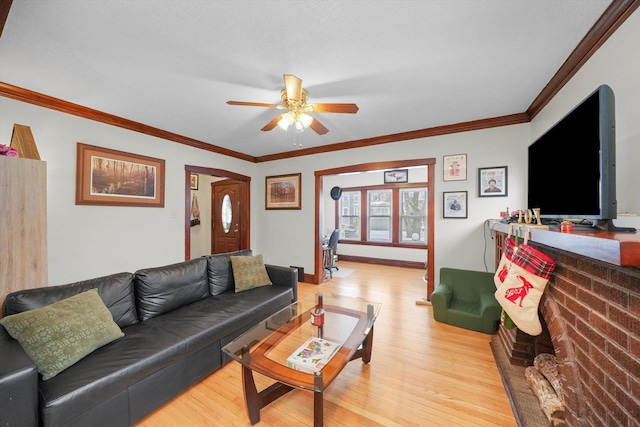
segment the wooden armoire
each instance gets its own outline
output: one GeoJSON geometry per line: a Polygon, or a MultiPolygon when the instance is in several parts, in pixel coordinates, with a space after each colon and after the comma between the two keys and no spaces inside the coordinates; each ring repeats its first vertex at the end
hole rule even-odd
{"type": "Polygon", "coordinates": [[[8,293],[18,290],[48,285],[47,222],[47,188],[46,161],[0,156],[0,307],[8,293]]]}

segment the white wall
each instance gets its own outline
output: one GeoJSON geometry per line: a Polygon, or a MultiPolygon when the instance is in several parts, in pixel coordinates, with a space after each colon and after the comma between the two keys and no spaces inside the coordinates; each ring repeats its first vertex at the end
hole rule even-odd
{"type": "MultiPolygon", "coordinates": [[[[306,272],[313,272],[314,204],[314,171],[353,164],[434,157],[436,161],[435,204],[435,271],[443,266],[485,270],[485,258],[489,271],[493,269],[493,244],[483,222],[488,218],[497,218],[501,210],[523,208],[526,201],[526,149],[530,140],[530,128],[528,124],[510,126],[382,145],[270,162],[264,165],[264,175],[303,172],[303,198],[301,211],[267,212],[259,228],[253,228],[261,251],[276,263],[285,262],[293,257],[292,265],[304,266],[306,272]],[[478,167],[509,166],[508,197],[478,198],[478,167]],[[468,191],[468,219],[443,219],[442,214],[442,191],[468,191]],[[443,181],[442,161],[443,155],[467,153],[467,181],[443,181]],[[280,242],[286,234],[287,245],[283,252],[280,242]],[[485,255],[485,233],[488,238],[485,255]]],[[[331,187],[326,185],[323,191],[328,192],[331,187]]],[[[380,258],[385,258],[384,254],[378,254],[380,258]]]]}
{"type": "MultiPolygon", "coordinates": [[[[49,285],[60,284],[125,271],[184,261],[184,180],[186,164],[231,170],[251,177],[256,166],[250,163],[178,144],[157,138],[0,97],[0,142],[9,145],[14,122],[30,126],[42,159],[47,162],[49,285]],[[166,160],[165,208],[75,206],[76,149],[78,142],[159,158],[166,160]]],[[[9,248],[0,248],[4,257],[9,248]]]]}
{"type": "MultiPolygon", "coordinates": [[[[0,143],[9,144],[14,122],[30,126],[42,158],[47,161],[48,193],[49,283],[58,284],[124,271],[178,262],[184,259],[184,168],[186,164],[229,170],[251,177],[251,247],[272,264],[303,266],[308,274],[313,272],[315,204],[314,171],[358,163],[436,157],[436,192],[435,253],[436,283],[438,269],[443,266],[477,269],[493,269],[493,244],[483,222],[488,218],[494,218],[507,207],[511,210],[526,207],[526,156],[529,143],[551,126],[600,84],[608,83],[616,94],[618,203],[620,210],[638,213],[640,208],[637,185],[640,171],[636,165],[640,152],[640,57],[637,53],[637,42],[640,38],[640,12],[635,12],[532,123],[456,134],[256,164],[223,156],[0,97],[0,143]],[[165,208],[75,206],[75,162],[77,141],[94,145],[166,159],[166,183],[165,208]],[[264,176],[302,172],[302,210],[264,211],[264,176]],[[477,168],[508,165],[508,197],[477,198],[477,168]],[[442,219],[442,191],[469,191],[468,219],[442,219]],[[442,182],[442,156],[464,153],[468,155],[468,180],[442,182]]],[[[620,226],[629,221],[640,227],[637,218],[617,220],[620,226]]],[[[1,248],[4,257],[8,248],[1,248]]]]}

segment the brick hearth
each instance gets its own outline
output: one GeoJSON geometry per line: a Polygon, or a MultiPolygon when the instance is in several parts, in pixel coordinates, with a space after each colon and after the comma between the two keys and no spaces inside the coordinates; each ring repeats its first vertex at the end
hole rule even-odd
{"type": "MultiPolygon", "coordinates": [[[[563,391],[566,407],[566,420],[568,426],[611,426],[638,427],[640,418],[640,269],[617,266],[531,242],[532,246],[545,253],[557,262],[557,268],[544,293],[540,306],[541,319],[546,326],[540,337],[531,337],[517,329],[509,330],[502,328],[494,338],[494,348],[502,349],[512,366],[530,366],[538,353],[555,353],[559,363],[559,372],[563,381],[563,391]]],[[[518,393],[508,391],[512,397],[518,393]]],[[[501,243],[502,238],[496,238],[497,243],[501,243]]]]}

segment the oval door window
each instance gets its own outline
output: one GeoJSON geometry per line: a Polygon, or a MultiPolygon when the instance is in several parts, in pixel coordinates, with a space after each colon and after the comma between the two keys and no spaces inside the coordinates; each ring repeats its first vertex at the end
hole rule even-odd
{"type": "Polygon", "coordinates": [[[222,227],[223,227],[225,233],[229,233],[232,221],[232,207],[231,200],[228,194],[224,196],[222,203],[221,210],[222,227]]]}

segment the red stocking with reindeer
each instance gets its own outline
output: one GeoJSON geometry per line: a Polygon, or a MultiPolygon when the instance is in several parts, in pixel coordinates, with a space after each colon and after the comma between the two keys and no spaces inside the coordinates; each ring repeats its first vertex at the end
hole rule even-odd
{"type": "Polygon", "coordinates": [[[498,288],[494,294],[497,300],[518,328],[529,335],[536,336],[540,334],[542,330],[538,315],[538,308],[540,300],[549,279],[557,264],[549,257],[528,245],[525,240],[525,244],[518,245],[513,252],[505,261],[501,262],[496,273],[495,280],[498,288]]]}

